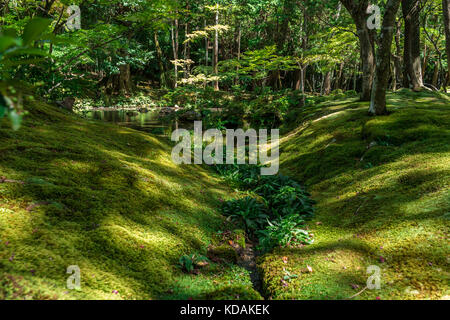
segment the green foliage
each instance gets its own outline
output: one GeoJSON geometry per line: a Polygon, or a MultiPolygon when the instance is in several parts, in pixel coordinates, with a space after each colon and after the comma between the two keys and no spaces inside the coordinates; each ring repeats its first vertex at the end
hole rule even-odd
{"type": "MultiPolygon", "coordinates": [[[[233,185],[240,188],[245,189],[252,189],[258,185],[261,177],[260,174],[260,170],[261,166],[255,165],[251,165],[243,164],[245,165],[231,164],[224,164],[220,165],[216,165],[215,168],[223,178],[233,185]]],[[[225,152],[224,155],[225,158],[225,152]]]]}
{"type": "Polygon", "coordinates": [[[305,189],[293,180],[287,177],[280,175],[274,176],[276,177],[267,178],[267,176],[262,179],[262,184],[254,191],[266,200],[267,204],[274,216],[280,217],[292,214],[299,214],[305,219],[313,218],[314,210],[313,206],[315,202],[310,198],[310,194],[304,190],[305,189]]]}
{"type": "Polygon", "coordinates": [[[208,258],[199,254],[195,253],[192,254],[180,256],[179,263],[182,268],[189,273],[193,271],[196,265],[202,262],[208,262],[209,260],[208,258]]]}
{"type": "MultiPolygon", "coordinates": [[[[37,18],[32,18],[25,26],[22,34],[19,38],[14,29],[8,29],[0,31],[0,119],[6,115],[9,117],[13,130],[18,130],[21,124],[23,112],[22,107],[23,94],[15,89],[11,81],[11,75],[13,70],[18,67],[32,63],[38,63],[42,61],[42,57],[47,55],[43,50],[32,47],[35,41],[42,39],[44,33],[51,21],[47,19],[37,18]]],[[[27,99],[33,99],[29,95],[27,99]]]]}
{"type": "Polygon", "coordinates": [[[258,231],[259,243],[259,247],[264,253],[278,246],[283,247],[295,247],[299,245],[313,244],[313,237],[308,231],[304,229],[305,223],[302,217],[298,214],[290,214],[268,222],[268,226],[263,230],[258,231]]]}
{"type": "Polygon", "coordinates": [[[252,190],[263,201],[264,206],[254,198],[248,196],[242,199],[238,199],[225,202],[222,207],[222,212],[236,222],[243,224],[248,232],[258,235],[260,244],[262,250],[268,251],[277,246],[312,244],[312,236],[303,228],[305,220],[311,219],[314,214],[313,201],[303,187],[291,178],[282,175],[268,176],[260,176],[260,166],[250,165],[216,165],[217,171],[228,181],[244,190],[252,190]]]}
{"type": "Polygon", "coordinates": [[[229,81],[233,80],[237,77],[245,82],[249,80],[254,81],[261,84],[268,79],[270,73],[274,71],[290,71],[295,70],[297,65],[294,59],[288,56],[280,56],[276,53],[277,51],[276,46],[267,46],[263,49],[250,51],[245,52],[239,60],[235,59],[219,62],[222,81],[229,81]]]}
{"type": "Polygon", "coordinates": [[[229,217],[232,221],[245,226],[247,232],[252,233],[260,229],[265,225],[266,221],[269,216],[265,213],[264,206],[251,197],[244,197],[246,198],[232,200],[224,202],[222,206],[222,212],[225,216],[229,217]]]}

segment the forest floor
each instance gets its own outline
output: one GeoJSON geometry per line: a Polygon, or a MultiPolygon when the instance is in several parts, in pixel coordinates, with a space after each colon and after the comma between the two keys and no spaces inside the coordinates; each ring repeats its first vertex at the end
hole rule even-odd
{"type": "Polygon", "coordinates": [[[176,166],[171,159],[171,147],[169,143],[147,134],[97,121],[88,121],[59,110],[42,102],[36,101],[25,106],[29,113],[18,131],[12,131],[6,119],[0,125],[0,299],[207,299],[259,299],[260,295],[252,287],[249,271],[227,260],[227,248],[223,249],[225,257],[191,274],[184,273],[177,263],[182,255],[196,252],[205,254],[208,246],[229,240],[218,232],[224,229],[224,218],[217,212],[222,201],[233,198],[235,192],[227,187],[209,169],[196,166],[176,166]],[[78,265],[81,272],[81,291],[69,290],[66,286],[69,265],[78,265]]]}
{"type": "Polygon", "coordinates": [[[274,299],[345,299],[353,296],[365,288],[369,276],[366,272],[368,266],[375,265],[381,268],[381,290],[364,290],[353,299],[449,299],[449,275],[450,252],[449,248],[450,190],[450,98],[444,94],[428,93],[415,93],[404,90],[388,96],[389,116],[371,118],[367,114],[368,104],[352,99],[330,100],[304,110],[298,117],[298,127],[282,139],[280,154],[281,169],[284,173],[306,184],[317,204],[317,211],[310,228],[315,235],[315,244],[298,249],[279,249],[258,259],[259,266],[268,295],[274,299]],[[287,273],[299,275],[287,284],[282,280],[287,273]]]}
{"type": "MultiPolygon", "coordinates": [[[[170,159],[170,143],[151,135],[97,121],[87,121],[36,100],[25,107],[29,111],[19,131],[12,131],[4,118],[0,129],[0,299],[261,299],[260,294],[253,289],[250,274],[252,261],[242,262],[231,248],[243,246],[241,233],[229,231],[229,226],[218,210],[222,201],[239,196],[208,168],[198,166],[175,166],[170,159]],[[183,254],[198,253],[208,255],[213,250],[212,263],[189,274],[178,267],[178,260],[183,254]],[[66,289],[67,269],[69,265],[79,265],[81,272],[81,291],[66,289]]],[[[296,249],[278,249],[256,259],[265,297],[273,299],[346,299],[364,289],[368,276],[366,269],[370,264],[381,267],[381,289],[363,291],[355,299],[431,298],[440,299],[448,295],[449,266],[450,150],[450,98],[444,94],[401,92],[389,95],[389,117],[367,117],[367,104],[353,98],[331,99],[303,109],[281,142],[281,171],[305,184],[317,202],[317,214],[309,226],[315,235],[315,244],[296,249]]]]}

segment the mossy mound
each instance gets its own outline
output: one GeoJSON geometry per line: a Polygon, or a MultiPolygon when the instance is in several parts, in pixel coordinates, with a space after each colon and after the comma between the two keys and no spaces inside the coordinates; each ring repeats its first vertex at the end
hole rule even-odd
{"type": "Polygon", "coordinates": [[[281,144],[281,171],[305,183],[317,202],[317,214],[309,227],[315,235],[315,244],[298,249],[281,249],[260,258],[259,265],[268,294],[275,299],[340,299],[349,298],[364,288],[369,276],[366,272],[368,266],[377,264],[381,269],[381,290],[366,290],[353,299],[440,299],[449,295],[448,283],[449,279],[448,252],[450,193],[450,98],[444,94],[403,92],[388,95],[389,116],[371,117],[367,114],[368,104],[354,98],[334,99],[303,109],[297,123],[298,128],[285,136],[281,144]],[[300,276],[286,283],[282,281],[286,270],[300,276]],[[301,273],[308,265],[314,272],[301,273]]]}
{"type": "Polygon", "coordinates": [[[208,257],[212,260],[222,261],[230,263],[236,263],[238,258],[238,253],[237,255],[236,249],[227,244],[223,244],[219,246],[211,246],[208,250],[208,257]]]}
{"type": "MultiPolygon", "coordinates": [[[[224,221],[216,209],[220,206],[219,199],[233,197],[233,193],[208,171],[201,167],[192,165],[177,166],[170,159],[171,147],[168,142],[140,132],[95,121],[87,121],[39,101],[26,103],[25,108],[28,112],[19,131],[12,131],[6,118],[0,122],[0,175],[13,182],[0,182],[0,271],[9,277],[0,279],[0,298],[31,298],[48,297],[52,299],[122,299],[193,298],[217,290],[216,275],[207,273],[198,277],[185,274],[177,267],[179,256],[202,249],[212,242],[212,236],[224,221]],[[81,271],[81,291],[68,290],[66,269],[71,265],[78,265],[81,271]],[[194,288],[201,278],[201,286],[194,288]]],[[[241,273],[243,278],[234,281],[251,288],[248,275],[237,267],[215,266],[228,278],[241,273]]]]}
{"type": "Polygon", "coordinates": [[[208,300],[263,300],[260,294],[252,288],[244,286],[226,286],[215,291],[207,294],[204,298],[208,300]]]}

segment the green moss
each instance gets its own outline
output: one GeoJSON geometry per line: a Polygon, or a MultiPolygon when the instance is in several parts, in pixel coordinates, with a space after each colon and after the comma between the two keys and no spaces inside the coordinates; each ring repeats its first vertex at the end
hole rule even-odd
{"type": "Polygon", "coordinates": [[[233,241],[241,247],[245,249],[246,245],[246,234],[244,230],[240,229],[237,229],[233,231],[233,241]]]}
{"type": "Polygon", "coordinates": [[[275,299],[347,299],[365,287],[368,276],[365,271],[370,264],[381,267],[381,290],[365,290],[353,299],[374,299],[378,296],[384,299],[439,299],[449,295],[448,240],[449,220],[444,217],[450,206],[450,100],[434,93],[414,93],[407,90],[394,94],[388,94],[388,109],[391,115],[379,117],[369,117],[367,113],[368,105],[351,99],[331,100],[305,108],[302,116],[297,122],[300,126],[284,137],[281,146],[281,171],[306,183],[317,203],[316,217],[310,224],[310,229],[315,235],[315,244],[298,249],[283,249],[260,258],[259,265],[268,295],[275,299]],[[301,276],[283,284],[284,269],[301,276]],[[304,272],[306,266],[312,267],[313,272],[304,272]]]}
{"type": "Polygon", "coordinates": [[[252,288],[247,287],[243,286],[227,286],[222,288],[221,288],[210,293],[205,295],[205,299],[210,300],[263,300],[260,294],[252,288]]]}
{"type": "MultiPolygon", "coordinates": [[[[199,166],[175,165],[171,160],[171,145],[161,138],[101,122],[84,120],[40,101],[26,103],[27,114],[19,131],[12,131],[6,118],[0,121],[0,176],[25,183],[0,183],[0,272],[15,280],[1,278],[0,283],[0,298],[33,298],[46,297],[58,299],[116,299],[195,298],[218,287],[212,284],[216,277],[215,273],[207,273],[198,277],[185,275],[177,266],[180,255],[203,250],[212,240],[212,236],[221,226],[223,219],[217,210],[220,200],[232,192],[207,170],[199,166]],[[69,290],[65,286],[69,275],[65,272],[70,265],[79,265],[81,272],[81,291],[69,290]],[[199,289],[190,291],[178,286],[181,278],[187,286],[195,287],[201,278],[199,289]]],[[[222,272],[229,277],[237,270],[224,264],[222,272]]],[[[235,283],[251,286],[248,274],[242,273],[243,278],[235,283]]]]}
{"type": "Polygon", "coordinates": [[[236,263],[238,258],[238,255],[235,249],[228,244],[222,244],[222,245],[210,247],[208,250],[208,256],[212,259],[217,259],[222,260],[226,262],[232,263],[236,263]]]}

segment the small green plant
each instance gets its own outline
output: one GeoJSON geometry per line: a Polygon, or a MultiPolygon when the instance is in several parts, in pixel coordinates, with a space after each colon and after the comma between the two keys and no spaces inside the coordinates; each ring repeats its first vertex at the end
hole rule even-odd
{"type": "Polygon", "coordinates": [[[241,165],[233,164],[231,165],[225,164],[221,165],[217,165],[216,169],[223,178],[232,184],[242,189],[251,189],[255,187],[259,184],[260,180],[260,166],[254,165],[241,165]]]}
{"type": "Polygon", "coordinates": [[[280,217],[292,214],[301,214],[303,219],[310,219],[314,213],[314,201],[310,198],[310,194],[304,190],[304,188],[290,178],[280,175],[276,176],[267,176],[262,178],[260,186],[255,190],[257,194],[264,198],[274,217],[280,217]]]}
{"type": "Polygon", "coordinates": [[[296,214],[292,214],[270,222],[269,220],[267,228],[258,232],[259,238],[259,247],[262,251],[266,252],[278,246],[296,246],[302,244],[313,244],[313,238],[311,234],[304,229],[304,221],[300,215],[296,214]]]}
{"type": "Polygon", "coordinates": [[[223,204],[222,209],[223,214],[229,217],[233,221],[244,225],[248,233],[252,233],[257,230],[261,229],[266,223],[266,221],[269,216],[265,213],[265,209],[263,205],[257,202],[254,198],[250,197],[245,197],[245,198],[228,201],[223,204]]]}
{"type": "Polygon", "coordinates": [[[179,263],[182,268],[189,273],[193,271],[196,265],[201,265],[206,263],[209,261],[207,257],[196,253],[188,255],[184,255],[179,259],[179,263]]]}

